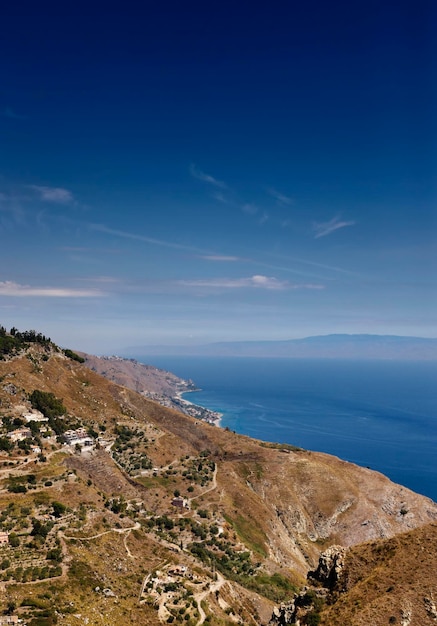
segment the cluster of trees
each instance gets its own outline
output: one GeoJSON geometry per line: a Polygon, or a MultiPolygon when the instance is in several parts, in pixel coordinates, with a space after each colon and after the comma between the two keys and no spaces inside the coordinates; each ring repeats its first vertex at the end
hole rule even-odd
{"type": "MultiPolygon", "coordinates": [[[[41,567],[36,566],[32,567],[24,568],[20,566],[14,569],[9,568],[0,576],[3,581],[14,580],[17,582],[27,582],[39,580],[43,580],[60,576],[62,573],[62,569],[60,565],[51,566],[49,565],[41,567]]],[[[42,626],[46,626],[49,624],[55,624],[55,622],[42,621],[36,622],[32,619],[32,624],[39,624],[42,626]]]]}
{"type": "MultiPolygon", "coordinates": [[[[38,344],[47,349],[51,347],[58,351],[60,350],[51,340],[50,338],[34,330],[28,330],[20,332],[17,328],[13,327],[8,331],[4,326],[0,325],[0,360],[7,356],[16,354],[21,350],[28,348],[30,344],[38,344]]],[[[84,363],[85,359],[70,349],[64,349],[63,353],[69,358],[80,363],[84,363]]],[[[46,354],[45,361],[48,358],[46,354]]]]}
{"type": "Polygon", "coordinates": [[[51,338],[47,337],[41,333],[38,333],[34,330],[30,330],[21,332],[17,330],[14,326],[10,331],[10,335],[23,342],[24,343],[37,343],[43,345],[47,345],[51,344],[51,338]]]}
{"type": "Polygon", "coordinates": [[[3,358],[7,355],[13,354],[26,347],[31,343],[36,343],[46,347],[52,345],[50,338],[40,333],[38,333],[34,330],[30,330],[21,332],[13,326],[8,333],[5,327],[0,326],[0,358],[3,358]]]}
{"type": "Polygon", "coordinates": [[[57,398],[52,392],[47,392],[40,390],[35,390],[30,394],[29,399],[33,408],[38,410],[48,418],[48,424],[58,437],[62,437],[63,433],[70,428],[76,428],[80,426],[76,419],[67,416],[67,409],[64,405],[62,399],[57,398]]]}
{"type": "Polygon", "coordinates": [[[49,418],[55,418],[64,415],[67,411],[66,407],[63,405],[62,400],[58,398],[52,393],[39,390],[34,390],[30,395],[29,399],[33,408],[39,411],[49,418]]]}

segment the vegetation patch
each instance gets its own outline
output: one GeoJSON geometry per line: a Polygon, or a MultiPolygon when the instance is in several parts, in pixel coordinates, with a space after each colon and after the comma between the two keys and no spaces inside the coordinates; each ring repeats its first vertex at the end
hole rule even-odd
{"type": "Polygon", "coordinates": [[[267,557],[267,552],[266,548],[267,538],[260,528],[250,520],[246,518],[241,514],[237,514],[235,517],[225,516],[226,521],[233,527],[238,535],[248,548],[263,557],[267,557]]]}

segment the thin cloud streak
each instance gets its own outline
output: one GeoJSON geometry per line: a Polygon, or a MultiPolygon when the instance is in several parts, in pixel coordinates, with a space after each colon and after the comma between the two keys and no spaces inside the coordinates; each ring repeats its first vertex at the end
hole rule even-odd
{"type": "Polygon", "coordinates": [[[40,186],[36,185],[29,185],[28,187],[34,191],[40,196],[41,200],[49,202],[57,203],[62,204],[71,204],[74,200],[72,192],[66,189],[57,187],[40,186]]]}
{"type": "Polygon", "coordinates": [[[205,260],[213,261],[218,262],[236,262],[244,260],[239,257],[235,256],[219,255],[204,255],[200,258],[203,258],[205,260]]]}
{"type": "Polygon", "coordinates": [[[327,222],[313,223],[313,228],[315,232],[314,238],[319,238],[324,237],[334,232],[339,229],[346,227],[355,225],[355,221],[341,221],[339,217],[335,217],[327,222]]]}
{"type": "Polygon", "coordinates": [[[241,205],[241,210],[245,213],[249,215],[256,215],[258,211],[258,209],[255,205],[248,203],[241,205]]]}
{"type": "MultiPolygon", "coordinates": [[[[89,228],[109,235],[146,243],[196,254],[196,256],[206,257],[209,260],[213,260],[217,261],[221,258],[225,258],[231,255],[221,255],[209,250],[202,250],[191,246],[187,246],[168,241],[153,238],[137,234],[110,228],[102,224],[87,224],[89,228]]],[[[252,263],[260,267],[263,267],[268,269],[284,271],[302,276],[324,280],[324,277],[317,274],[282,266],[271,264],[251,258],[244,258],[236,256],[231,256],[231,258],[243,262],[252,263]]]]}
{"type": "Polygon", "coordinates": [[[282,256],[277,256],[275,257],[292,262],[296,263],[300,263],[306,265],[344,274],[358,277],[363,275],[356,272],[335,266],[294,257],[282,256]]]}
{"type": "Polygon", "coordinates": [[[231,207],[234,203],[220,192],[215,192],[213,193],[212,194],[212,198],[221,203],[227,205],[231,205],[231,207]]]}
{"type": "Polygon", "coordinates": [[[190,164],[190,174],[196,179],[222,189],[228,189],[228,186],[223,182],[210,175],[205,173],[197,168],[194,164],[190,164]]]}
{"type": "Polygon", "coordinates": [[[287,281],[282,281],[272,277],[261,275],[252,275],[254,276],[234,279],[225,278],[190,280],[181,280],[177,283],[183,286],[202,288],[240,289],[245,288],[252,288],[279,291],[294,289],[324,289],[324,285],[308,284],[294,284],[287,281]]]}
{"type": "Polygon", "coordinates": [[[122,282],[121,279],[115,277],[109,276],[99,276],[95,277],[91,277],[85,278],[86,277],[77,278],[76,281],[79,282],[87,282],[101,284],[117,284],[122,282]]]}
{"type": "Polygon", "coordinates": [[[277,202],[278,205],[283,206],[289,206],[293,204],[294,200],[291,198],[285,195],[273,188],[268,188],[267,190],[268,194],[274,198],[277,202]]]}
{"type": "Polygon", "coordinates": [[[61,298],[74,298],[101,297],[105,295],[102,291],[95,289],[77,289],[53,287],[32,287],[27,285],[23,285],[10,281],[0,282],[0,296],[9,297],[38,297],[61,298]]]}
{"type": "Polygon", "coordinates": [[[88,227],[93,230],[122,238],[134,240],[155,245],[189,252],[203,255],[210,253],[208,251],[185,245],[158,239],[124,231],[109,228],[101,224],[88,224],[88,227]]]}

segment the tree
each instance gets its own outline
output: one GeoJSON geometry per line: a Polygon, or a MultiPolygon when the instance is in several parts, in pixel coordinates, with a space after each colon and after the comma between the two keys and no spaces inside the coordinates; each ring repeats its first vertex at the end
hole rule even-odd
{"type": "Polygon", "coordinates": [[[12,449],[14,445],[12,441],[7,437],[0,437],[0,450],[5,451],[9,451],[12,449]]]}
{"type": "Polygon", "coordinates": [[[61,517],[64,514],[66,510],[66,506],[58,501],[54,501],[53,503],[52,501],[53,515],[57,518],[61,517]]]}
{"type": "Polygon", "coordinates": [[[84,363],[85,361],[85,359],[76,353],[69,349],[65,349],[64,352],[65,356],[66,356],[72,360],[76,361],[80,363],[84,363]]]}

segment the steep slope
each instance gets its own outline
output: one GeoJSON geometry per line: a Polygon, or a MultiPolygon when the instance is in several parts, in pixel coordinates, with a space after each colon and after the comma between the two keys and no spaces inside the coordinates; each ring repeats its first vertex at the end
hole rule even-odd
{"type": "Polygon", "coordinates": [[[431,524],[383,541],[371,542],[351,548],[347,553],[336,593],[332,594],[331,605],[323,611],[320,624],[328,626],[342,626],[346,624],[353,626],[400,624],[404,626],[431,626],[437,623],[437,586],[436,573],[437,551],[437,524],[431,524]]]}
{"type": "Polygon", "coordinates": [[[165,408],[124,387],[118,386],[50,347],[31,346],[26,353],[0,363],[0,406],[5,442],[31,409],[32,391],[53,394],[66,407],[63,415],[50,418],[46,430],[32,426],[42,451],[37,453],[26,442],[0,452],[1,507],[0,530],[16,533],[20,547],[4,546],[0,573],[5,589],[0,611],[29,601],[28,580],[38,579],[39,606],[24,604],[20,614],[50,613],[47,604],[57,607],[57,624],[73,624],[86,618],[90,624],[157,624],[159,620],[193,624],[267,623],[273,603],[287,598],[316,564],[321,550],[335,542],[347,546],[378,537],[389,537],[437,519],[437,505],[376,473],[329,456],[251,440],[165,408]],[[62,445],[62,430],[84,427],[93,444],[62,445]],[[57,555],[60,571],[49,571],[47,583],[43,579],[42,555],[57,555]],[[57,437],[51,436],[51,428],[61,429],[57,437]]]}
{"type": "Polygon", "coordinates": [[[109,380],[129,388],[140,393],[147,392],[169,397],[173,397],[181,392],[188,391],[195,388],[194,384],[190,381],[183,380],[172,373],[152,366],[143,364],[133,359],[124,359],[116,356],[108,357],[100,357],[80,352],[79,354],[85,359],[85,365],[97,373],[102,375],[109,380]]]}

